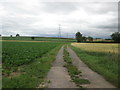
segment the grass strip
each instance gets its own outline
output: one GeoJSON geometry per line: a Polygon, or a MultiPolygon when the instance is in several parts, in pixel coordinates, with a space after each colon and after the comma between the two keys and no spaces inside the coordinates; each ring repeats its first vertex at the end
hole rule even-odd
{"type": "Polygon", "coordinates": [[[66,49],[66,46],[64,49],[64,61],[67,63],[63,66],[67,68],[68,72],[71,77],[72,81],[76,83],[77,86],[81,87],[81,84],[89,84],[90,83],[87,79],[83,79],[79,78],[81,77],[81,71],[78,70],[77,67],[72,64],[72,60],[69,55],[69,54],[66,49]]]}

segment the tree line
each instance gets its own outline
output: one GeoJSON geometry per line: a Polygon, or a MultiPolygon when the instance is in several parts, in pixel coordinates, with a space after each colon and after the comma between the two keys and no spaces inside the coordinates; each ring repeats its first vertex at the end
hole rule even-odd
{"type": "Polygon", "coordinates": [[[89,36],[87,37],[83,36],[80,32],[77,32],[76,35],[76,39],[78,43],[81,42],[85,42],[86,40],[91,41],[93,41],[93,37],[89,36]]]}
{"type": "MultiPolygon", "coordinates": [[[[76,36],[76,39],[78,43],[81,42],[85,42],[86,40],[91,41],[93,41],[93,37],[90,36],[88,37],[83,36],[80,32],[77,32],[75,36],[76,36]]],[[[110,35],[113,41],[119,43],[120,43],[120,32],[115,32],[110,35]]]]}

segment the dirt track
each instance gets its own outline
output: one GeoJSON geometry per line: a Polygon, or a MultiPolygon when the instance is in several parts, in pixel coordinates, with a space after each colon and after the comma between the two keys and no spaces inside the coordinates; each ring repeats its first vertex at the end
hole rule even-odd
{"type": "Polygon", "coordinates": [[[89,68],[88,67],[87,65],[82,62],[73,50],[69,47],[67,47],[67,49],[73,61],[73,63],[82,73],[82,77],[88,79],[90,82],[91,83],[85,86],[87,88],[115,88],[115,86],[114,86],[108,82],[100,75],[93,71],[89,68]]]}
{"type": "Polygon", "coordinates": [[[59,51],[55,61],[54,61],[53,65],[48,74],[47,78],[48,82],[50,79],[50,83],[48,84],[48,88],[76,88],[76,85],[72,82],[71,81],[70,76],[69,76],[67,71],[66,68],[63,67],[64,63],[63,56],[63,46],[59,51]]]}

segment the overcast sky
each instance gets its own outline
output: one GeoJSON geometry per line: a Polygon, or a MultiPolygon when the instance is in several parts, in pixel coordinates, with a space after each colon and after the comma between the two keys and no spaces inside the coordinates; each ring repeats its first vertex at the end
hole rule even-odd
{"type": "Polygon", "coordinates": [[[2,31],[2,35],[6,36],[10,35],[14,35],[17,33],[18,33],[23,36],[33,36],[58,37],[58,25],[61,24],[61,31],[62,37],[67,37],[67,33],[68,35],[68,37],[74,37],[74,34],[78,31],[80,31],[83,35],[88,36],[103,38],[110,38],[108,37],[112,34],[111,33],[118,31],[118,7],[118,3],[116,2],[72,2],[74,1],[70,2],[40,2],[40,0],[2,0],[0,3],[0,26],[2,31]]]}

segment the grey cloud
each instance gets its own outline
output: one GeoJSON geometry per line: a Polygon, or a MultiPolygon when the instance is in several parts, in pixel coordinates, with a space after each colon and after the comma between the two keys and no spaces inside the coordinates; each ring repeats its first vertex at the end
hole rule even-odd
{"type": "Polygon", "coordinates": [[[104,26],[99,26],[96,28],[106,29],[110,29],[114,30],[118,28],[118,27],[115,23],[115,25],[108,26],[102,25],[104,26]]]}
{"type": "Polygon", "coordinates": [[[55,2],[57,3],[53,2],[48,2],[50,3],[46,2],[48,3],[42,3],[46,6],[44,6],[44,10],[45,10],[50,13],[61,13],[59,12],[66,13],[72,13],[70,12],[74,11],[78,9],[82,9],[90,13],[99,14],[103,14],[111,12],[113,12],[113,13],[118,11],[118,3],[116,2],[99,2],[95,3],[93,2],[89,3],[85,2],[87,3],[83,2],[55,2]]]}
{"type": "Polygon", "coordinates": [[[46,12],[53,13],[61,13],[66,14],[71,13],[71,12],[76,10],[77,8],[77,3],[69,2],[51,2],[49,3],[44,3],[45,7],[44,5],[44,9],[46,12]]]}
{"type": "MultiPolygon", "coordinates": [[[[34,8],[31,9],[30,7],[24,6],[28,3],[30,3],[28,2],[30,1],[26,2],[26,4],[23,4],[18,1],[19,2],[15,1],[17,2],[13,2],[7,1],[9,2],[4,1],[0,3],[3,5],[4,9],[4,10],[9,12],[9,16],[13,16],[26,15],[28,14],[33,15],[38,15],[40,13],[39,8],[39,6],[30,6],[34,8]]],[[[40,3],[40,5],[41,5],[41,4],[40,3]]]]}
{"type": "Polygon", "coordinates": [[[104,24],[96,26],[95,27],[95,28],[102,29],[107,31],[111,31],[109,32],[113,31],[117,31],[118,29],[118,24],[116,23],[112,23],[108,24],[104,24]]]}
{"type": "Polygon", "coordinates": [[[101,2],[97,3],[88,3],[84,4],[84,7],[83,8],[89,12],[91,13],[98,14],[103,14],[111,12],[115,13],[118,12],[118,3],[116,2],[101,2]]]}

